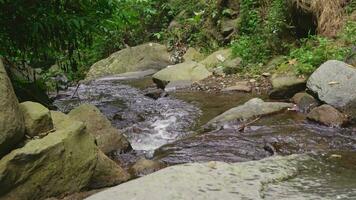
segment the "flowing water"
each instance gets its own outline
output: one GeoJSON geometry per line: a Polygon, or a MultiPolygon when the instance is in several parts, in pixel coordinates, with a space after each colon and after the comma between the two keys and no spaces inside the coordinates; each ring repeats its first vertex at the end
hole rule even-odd
{"type": "MultiPolygon", "coordinates": [[[[307,122],[302,114],[288,111],[276,115],[265,117],[248,126],[243,132],[239,131],[237,125],[232,124],[221,130],[203,131],[199,128],[214,117],[231,108],[242,104],[257,95],[240,93],[226,94],[212,94],[201,92],[178,92],[156,100],[146,96],[142,89],[152,84],[149,78],[144,80],[124,81],[107,80],[95,81],[81,85],[77,88],[73,87],[62,93],[54,104],[62,111],[67,112],[82,103],[94,104],[111,120],[112,124],[123,132],[131,143],[135,153],[144,154],[149,157],[162,161],[170,165],[191,162],[217,161],[232,162],[240,162],[252,160],[257,160],[274,155],[287,155],[299,153],[310,153],[319,160],[318,164],[312,163],[305,163],[305,167],[300,171],[299,175],[290,179],[270,184],[264,191],[266,199],[320,199],[356,199],[356,131],[354,127],[343,129],[329,128],[307,122]]],[[[131,153],[126,157],[130,158],[135,155],[131,153]]],[[[126,155],[119,155],[120,159],[126,155]]]]}

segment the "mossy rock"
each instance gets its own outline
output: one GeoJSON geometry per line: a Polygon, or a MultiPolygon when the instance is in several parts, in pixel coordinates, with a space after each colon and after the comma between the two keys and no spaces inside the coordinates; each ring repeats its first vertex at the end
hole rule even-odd
{"type": "Polygon", "coordinates": [[[23,116],[20,110],[18,100],[14,92],[10,79],[7,75],[5,68],[1,59],[0,60],[0,158],[10,151],[15,148],[17,144],[21,142],[24,138],[25,132],[25,125],[23,116]]]}
{"type": "Polygon", "coordinates": [[[171,64],[170,55],[167,51],[166,46],[155,43],[148,43],[134,47],[130,47],[114,53],[107,58],[99,61],[92,65],[86,77],[86,80],[93,80],[93,79],[105,76],[137,71],[143,71],[151,69],[159,70],[171,64]]]}
{"type": "Polygon", "coordinates": [[[96,165],[98,150],[93,137],[89,134],[85,132],[85,127],[84,123],[71,119],[67,116],[56,113],[55,123],[61,123],[56,125],[57,131],[53,132],[41,139],[31,140],[23,147],[15,150],[0,160],[0,193],[1,199],[8,200],[20,199],[23,200],[39,200],[54,196],[58,196],[78,192],[87,186],[94,173],[94,169],[96,165]]]}

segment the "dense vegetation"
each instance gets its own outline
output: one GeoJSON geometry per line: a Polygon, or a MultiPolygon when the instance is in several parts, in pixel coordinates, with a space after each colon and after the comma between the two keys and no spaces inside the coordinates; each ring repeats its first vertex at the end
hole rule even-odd
{"type": "MultiPolygon", "coordinates": [[[[355,43],[355,21],[349,20],[338,34],[328,38],[322,35],[313,35],[312,31],[305,37],[298,36],[298,27],[294,24],[291,10],[299,7],[292,7],[293,3],[304,2],[296,0],[246,0],[234,1],[239,10],[235,11],[223,0],[195,0],[191,1],[175,0],[168,1],[162,0],[52,0],[45,1],[36,0],[0,0],[0,55],[19,65],[28,64],[33,67],[47,69],[56,62],[71,80],[83,78],[85,72],[91,64],[126,46],[133,46],[148,41],[158,40],[167,44],[171,47],[180,46],[192,46],[199,47],[203,52],[208,53],[223,46],[232,46],[234,55],[243,58],[242,67],[246,69],[264,65],[271,59],[278,55],[283,55],[285,59],[279,65],[294,64],[296,73],[309,74],[321,63],[328,59],[344,59],[349,52],[350,45],[355,43]],[[223,19],[231,17],[239,18],[236,24],[237,31],[227,40],[217,33],[223,19]]],[[[340,6],[347,15],[353,15],[355,8],[355,1],[344,0],[340,6]]],[[[317,10],[316,19],[323,17],[322,10],[317,10]]],[[[318,28],[322,27],[325,33],[325,24],[317,24],[318,28]]],[[[320,9],[316,3],[316,8],[311,7],[311,13],[315,9],[320,9]]]]}

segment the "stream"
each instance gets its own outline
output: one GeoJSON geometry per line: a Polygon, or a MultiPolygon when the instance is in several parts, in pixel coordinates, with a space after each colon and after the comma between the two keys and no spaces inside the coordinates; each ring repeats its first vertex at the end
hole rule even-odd
{"type": "Polygon", "coordinates": [[[237,126],[232,125],[227,128],[221,130],[203,131],[200,127],[214,117],[233,107],[240,105],[252,98],[257,97],[268,100],[265,96],[242,93],[209,93],[194,91],[183,91],[172,93],[165,97],[154,99],[145,95],[153,85],[150,77],[138,80],[99,80],[73,87],[61,92],[55,103],[59,110],[66,113],[75,107],[83,103],[95,104],[108,118],[116,128],[126,135],[134,150],[133,152],[117,155],[117,159],[132,164],[136,158],[141,156],[162,161],[169,165],[193,162],[220,161],[231,163],[258,160],[275,155],[286,155],[307,153],[318,159],[318,164],[312,163],[306,163],[299,176],[285,181],[273,183],[271,187],[265,189],[266,199],[297,199],[301,197],[308,199],[356,199],[356,127],[351,127],[342,129],[325,127],[306,121],[305,116],[294,111],[288,111],[271,116],[264,117],[247,127],[243,132],[239,131],[237,126]]]}

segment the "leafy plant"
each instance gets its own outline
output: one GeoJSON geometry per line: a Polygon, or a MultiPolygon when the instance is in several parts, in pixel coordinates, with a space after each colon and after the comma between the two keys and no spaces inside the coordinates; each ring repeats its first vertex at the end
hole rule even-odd
{"type": "Polygon", "coordinates": [[[311,36],[308,38],[302,40],[302,44],[300,48],[295,49],[291,51],[288,58],[294,66],[297,74],[310,74],[318,67],[323,63],[328,60],[334,59],[335,60],[343,60],[349,52],[349,48],[341,47],[329,39],[324,37],[316,36],[311,36]]]}

